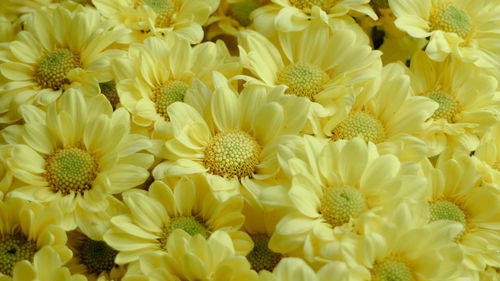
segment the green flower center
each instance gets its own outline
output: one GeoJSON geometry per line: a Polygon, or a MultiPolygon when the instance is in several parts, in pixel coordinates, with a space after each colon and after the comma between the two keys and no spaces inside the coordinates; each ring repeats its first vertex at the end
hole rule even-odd
{"type": "Polygon", "coordinates": [[[259,157],[262,150],[256,140],[252,136],[245,132],[237,130],[231,130],[219,133],[210,141],[204,152],[204,166],[208,169],[209,173],[225,177],[236,177],[239,179],[246,176],[251,176],[259,162],[259,157]]]}
{"type": "Polygon", "coordinates": [[[349,187],[340,187],[336,188],[330,188],[326,189],[321,200],[320,212],[325,220],[334,227],[349,222],[350,219],[358,217],[366,207],[364,199],[357,189],[349,187]]]}
{"type": "Polygon", "coordinates": [[[282,254],[276,253],[268,248],[269,237],[265,234],[259,234],[251,236],[254,243],[254,246],[251,252],[247,255],[247,259],[250,263],[252,268],[257,272],[259,272],[262,270],[266,270],[272,272],[275,267],[280,261],[283,257],[282,254]]]}
{"type": "Polygon", "coordinates": [[[388,9],[389,7],[388,0],[371,0],[370,3],[371,6],[378,9],[388,9]]]}
{"type": "Polygon", "coordinates": [[[163,231],[159,240],[160,247],[164,250],[166,250],[166,245],[169,235],[176,229],[181,229],[187,233],[192,236],[198,234],[202,235],[205,239],[209,237],[210,232],[207,228],[205,224],[200,218],[191,216],[181,216],[179,217],[171,218],[169,224],[163,227],[163,231]]]}
{"type": "Polygon", "coordinates": [[[179,101],[183,102],[186,91],[190,88],[185,82],[175,80],[170,82],[165,85],[154,90],[153,91],[152,101],[155,103],[155,108],[157,113],[165,118],[165,120],[169,120],[167,109],[169,105],[175,102],[179,101]]]}
{"type": "Polygon", "coordinates": [[[46,178],[49,185],[55,192],[60,192],[64,195],[67,195],[73,192],[82,194],[86,191],[92,189],[92,183],[97,175],[98,164],[95,158],[87,152],[79,148],[74,147],[57,150],[46,159],[46,178]]]}
{"type": "Polygon", "coordinates": [[[240,25],[245,26],[249,26],[252,22],[251,18],[250,20],[250,15],[253,10],[257,9],[260,5],[258,2],[251,0],[245,0],[238,2],[230,4],[229,5],[229,15],[239,22],[240,25]]]}
{"type": "Polygon", "coordinates": [[[10,276],[12,276],[13,269],[16,263],[23,260],[33,261],[33,257],[36,251],[36,242],[27,239],[23,236],[15,235],[7,235],[0,239],[0,273],[10,276]]]}
{"type": "Polygon", "coordinates": [[[334,5],[336,0],[289,0],[290,4],[295,7],[299,9],[309,9],[314,5],[319,7],[325,10],[329,9],[330,7],[334,5]]]}
{"type": "Polygon", "coordinates": [[[466,223],[466,217],[464,211],[455,204],[449,201],[438,200],[430,204],[430,221],[447,220],[459,222],[465,225],[466,223]]]}
{"type": "Polygon", "coordinates": [[[64,84],[68,84],[71,82],[67,79],[67,75],[70,70],[80,67],[81,65],[79,56],[68,49],[64,48],[62,49],[58,49],[47,54],[43,57],[36,67],[35,76],[36,81],[44,88],[50,88],[56,90],[60,89],[64,84]]]}
{"type": "Polygon", "coordinates": [[[458,113],[459,109],[459,103],[452,97],[446,93],[438,91],[434,91],[426,94],[425,96],[433,100],[439,104],[439,106],[432,116],[433,119],[444,119],[450,122],[454,122],[454,116],[458,113]]]}
{"type": "Polygon", "coordinates": [[[437,30],[441,30],[447,32],[451,32],[455,33],[464,39],[469,36],[472,30],[472,21],[470,17],[465,10],[461,8],[454,4],[446,4],[432,11],[429,20],[430,24],[430,28],[432,31],[437,30]]]}
{"type": "Polygon", "coordinates": [[[380,263],[376,263],[371,273],[372,279],[374,281],[411,281],[415,280],[411,271],[407,264],[403,262],[389,259],[384,261],[380,263]]]}
{"type": "Polygon", "coordinates": [[[86,238],[82,242],[79,246],[79,253],[78,253],[81,263],[86,267],[88,274],[94,274],[98,275],[103,272],[110,272],[115,266],[115,258],[118,253],[119,252],[109,246],[103,241],[97,241],[86,238]]]}
{"type": "Polygon", "coordinates": [[[328,81],[328,75],[323,70],[316,66],[304,64],[295,64],[286,67],[278,73],[277,83],[285,85],[289,87],[286,91],[287,94],[292,94],[301,97],[307,97],[313,100],[314,96],[323,90],[325,85],[328,81]]]}
{"type": "Polygon", "coordinates": [[[169,27],[173,22],[173,17],[175,13],[176,9],[175,4],[170,0],[143,0],[145,4],[152,8],[156,12],[157,16],[154,24],[158,27],[163,28],[169,27]]]}
{"type": "Polygon", "coordinates": [[[103,83],[99,83],[100,92],[107,98],[113,107],[113,109],[116,109],[116,107],[120,101],[117,92],[116,86],[116,82],[113,80],[103,83]]]}
{"type": "Polygon", "coordinates": [[[362,112],[355,112],[350,114],[346,119],[339,123],[332,133],[334,139],[343,139],[348,140],[358,136],[362,137],[366,142],[370,141],[374,143],[379,143],[385,139],[385,130],[381,122],[368,113],[362,112]]]}

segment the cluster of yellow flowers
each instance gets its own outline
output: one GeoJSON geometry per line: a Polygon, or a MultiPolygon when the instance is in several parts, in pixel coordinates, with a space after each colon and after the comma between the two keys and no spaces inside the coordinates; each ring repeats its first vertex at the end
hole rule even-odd
{"type": "Polygon", "coordinates": [[[0,7],[0,281],[82,281],[87,280],[162,281],[500,281],[500,0],[65,0],[2,0],[0,7]]]}

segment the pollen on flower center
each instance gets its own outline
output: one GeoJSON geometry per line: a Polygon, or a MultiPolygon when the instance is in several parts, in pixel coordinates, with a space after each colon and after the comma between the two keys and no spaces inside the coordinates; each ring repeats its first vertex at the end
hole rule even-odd
{"type": "Polygon", "coordinates": [[[278,75],[277,83],[285,85],[289,87],[286,91],[287,94],[291,94],[302,97],[307,97],[312,100],[316,94],[322,91],[325,85],[328,81],[328,75],[323,70],[316,66],[304,64],[296,64],[288,66],[279,72],[278,75]]]}
{"type": "Polygon", "coordinates": [[[41,60],[36,67],[35,74],[35,80],[44,88],[50,88],[56,90],[58,90],[62,85],[70,83],[66,76],[70,70],[77,68],[81,66],[79,55],[65,48],[61,48],[46,54],[41,60]]]}
{"type": "Polygon", "coordinates": [[[384,140],[385,136],[385,130],[381,122],[368,113],[362,112],[355,112],[350,114],[347,118],[338,124],[332,132],[333,134],[333,139],[343,139],[348,140],[358,136],[362,137],[366,141],[370,141],[374,143],[378,143],[384,140]]]}
{"type": "Polygon", "coordinates": [[[120,102],[118,94],[117,95],[116,82],[113,80],[107,82],[99,83],[100,92],[107,98],[113,107],[115,109],[119,102],[120,102]]]}
{"type": "Polygon", "coordinates": [[[201,234],[204,238],[208,238],[210,232],[207,228],[205,224],[200,218],[192,216],[178,216],[180,217],[171,218],[169,223],[163,227],[163,231],[159,240],[160,247],[164,250],[166,249],[166,245],[169,235],[176,229],[181,229],[188,233],[189,235],[193,236],[197,234],[201,234]]]}
{"type": "Polygon", "coordinates": [[[466,217],[464,211],[455,204],[449,201],[442,200],[438,200],[430,203],[430,221],[445,220],[449,220],[459,222],[465,225],[466,221],[466,217]]]}
{"type": "Polygon", "coordinates": [[[203,162],[209,173],[225,177],[236,177],[239,179],[253,174],[256,167],[259,162],[259,157],[261,152],[261,148],[255,139],[247,133],[239,130],[231,130],[219,133],[210,141],[204,152],[204,158],[203,162]]]}
{"type": "Polygon", "coordinates": [[[338,187],[336,188],[329,188],[325,190],[321,201],[320,212],[325,220],[334,227],[348,222],[352,218],[356,218],[363,212],[366,207],[364,199],[357,189],[350,187],[338,187]]]}
{"type": "Polygon", "coordinates": [[[169,105],[177,101],[183,101],[187,90],[188,90],[189,86],[185,83],[181,81],[174,80],[154,90],[153,91],[152,101],[155,103],[155,108],[157,113],[165,118],[165,120],[169,120],[168,117],[167,109],[169,105]]]}
{"type": "Polygon", "coordinates": [[[229,4],[229,7],[228,14],[236,20],[239,24],[243,26],[247,26],[251,24],[253,22],[250,18],[250,14],[251,14],[253,10],[257,9],[260,5],[259,3],[253,0],[245,0],[243,1],[237,2],[229,4]]]}
{"type": "Polygon", "coordinates": [[[86,238],[82,240],[82,241],[78,248],[78,252],[77,255],[80,259],[81,263],[85,266],[88,273],[98,275],[103,272],[110,272],[115,266],[115,258],[119,252],[109,246],[103,241],[97,241],[86,238]]]}
{"type": "Polygon", "coordinates": [[[56,192],[60,192],[64,195],[68,195],[72,192],[82,194],[86,191],[92,189],[92,183],[97,175],[98,164],[95,158],[86,151],[77,147],[67,148],[59,149],[52,153],[46,160],[45,175],[50,187],[56,192]]]}
{"type": "Polygon", "coordinates": [[[290,4],[294,6],[299,9],[309,9],[314,5],[319,7],[323,9],[327,9],[334,4],[335,0],[289,0],[290,4]]]}
{"type": "Polygon", "coordinates": [[[27,240],[23,235],[4,235],[0,240],[0,273],[10,276],[12,276],[13,269],[16,263],[23,260],[33,261],[33,256],[37,250],[36,246],[36,242],[31,240],[27,240]]]}
{"type": "Polygon", "coordinates": [[[247,255],[247,259],[251,265],[252,269],[259,273],[262,270],[267,270],[272,272],[276,265],[279,263],[283,256],[279,253],[274,252],[268,248],[269,238],[266,234],[259,234],[253,235],[251,237],[254,243],[254,246],[251,252],[247,255]]]}
{"type": "Polygon", "coordinates": [[[376,263],[374,267],[371,272],[372,280],[375,281],[411,281],[415,280],[411,271],[407,264],[403,262],[397,260],[387,259],[380,263],[376,263]]]}
{"type": "Polygon", "coordinates": [[[452,97],[448,94],[443,92],[438,91],[434,91],[426,94],[425,96],[433,100],[439,104],[439,106],[432,116],[433,119],[444,119],[450,122],[454,122],[454,116],[458,113],[459,109],[459,103],[452,97]]]}
{"type": "Polygon", "coordinates": [[[454,4],[447,4],[435,9],[431,12],[429,20],[430,24],[430,28],[432,31],[437,30],[441,30],[447,32],[451,32],[455,33],[464,39],[469,36],[472,30],[472,21],[470,17],[465,10],[461,8],[454,4]]]}
{"type": "Polygon", "coordinates": [[[143,0],[145,4],[152,8],[157,15],[155,22],[156,27],[164,28],[169,27],[173,22],[173,17],[175,13],[176,9],[175,4],[170,0],[143,0]]]}

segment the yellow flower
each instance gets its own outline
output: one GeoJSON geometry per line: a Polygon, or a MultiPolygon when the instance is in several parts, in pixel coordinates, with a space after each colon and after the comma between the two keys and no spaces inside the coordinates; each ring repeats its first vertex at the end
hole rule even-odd
{"type": "Polygon", "coordinates": [[[101,218],[113,199],[113,195],[134,187],[144,182],[149,175],[147,168],[153,163],[153,156],[139,151],[147,149],[151,146],[150,141],[142,136],[130,134],[129,114],[122,108],[113,112],[109,102],[100,94],[86,101],[82,93],[74,89],[70,89],[63,96],[58,104],[54,103],[49,106],[46,112],[31,105],[24,105],[20,111],[26,123],[21,127],[21,143],[16,143],[7,160],[7,165],[17,179],[25,184],[9,192],[9,196],[22,198],[43,203],[60,205],[65,215],[64,228],[68,230],[76,227],[87,228],[86,222],[101,218]]]}
{"type": "Polygon", "coordinates": [[[480,140],[479,144],[472,158],[475,160],[477,168],[481,173],[485,181],[489,183],[493,183],[500,184],[500,122],[497,122],[486,132],[480,140]]]}
{"type": "Polygon", "coordinates": [[[11,123],[21,118],[17,109],[22,104],[35,104],[45,106],[58,99],[61,94],[68,88],[83,88],[86,95],[93,95],[98,93],[98,82],[106,79],[107,74],[103,72],[104,66],[108,64],[111,58],[121,55],[122,51],[110,49],[111,45],[123,39],[122,37],[127,34],[126,30],[115,26],[109,21],[104,21],[99,13],[93,9],[80,6],[72,11],[58,5],[54,10],[42,9],[33,14],[25,25],[25,30],[18,34],[15,41],[9,43],[8,53],[0,53],[1,60],[6,62],[0,65],[0,72],[9,80],[4,86],[0,97],[1,111],[0,123],[11,123]]]}
{"type": "Polygon", "coordinates": [[[207,97],[204,104],[198,104],[196,108],[185,103],[174,103],[167,109],[172,123],[174,137],[165,144],[169,154],[166,161],[158,165],[152,172],[160,177],[196,174],[202,174],[207,180],[216,197],[222,200],[239,193],[242,185],[242,195],[257,198],[261,189],[279,180],[275,178],[280,168],[276,158],[277,147],[288,143],[297,138],[296,134],[303,128],[309,108],[306,99],[283,95],[283,88],[279,87],[269,90],[261,86],[250,86],[243,89],[238,96],[228,85],[228,81],[219,73],[214,73],[215,92],[207,97]]]}
{"type": "MultiPolygon", "coordinates": [[[[71,251],[65,244],[67,240],[66,234],[61,227],[62,219],[61,211],[55,207],[47,207],[35,202],[30,202],[15,198],[10,198],[0,203],[0,278],[7,276],[14,277],[14,280],[20,280],[16,276],[24,273],[16,268],[22,263],[21,267],[26,268],[33,262],[40,258],[42,248],[51,248],[57,258],[64,263],[71,258],[71,251]]],[[[21,279],[22,280],[33,280],[31,279],[21,279]]]]}
{"type": "Polygon", "coordinates": [[[411,162],[401,163],[395,156],[390,154],[379,156],[374,144],[370,142],[366,144],[362,139],[356,138],[349,141],[323,142],[307,135],[304,139],[305,159],[291,157],[284,160],[288,162],[292,183],[289,189],[268,188],[262,194],[261,198],[264,204],[279,207],[282,203],[283,192],[287,193],[290,202],[288,214],[279,222],[270,242],[270,248],[276,251],[301,255],[310,263],[323,263],[329,260],[343,260],[350,266],[357,266],[356,258],[362,249],[362,238],[371,230],[365,226],[367,222],[388,216],[399,203],[408,200],[419,200],[425,191],[425,178],[417,174],[418,166],[411,162]]]}
{"type": "Polygon", "coordinates": [[[442,62],[434,62],[427,57],[424,52],[419,51],[414,56],[411,62],[410,69],[411,86],[414,93],[428,98],[436,102],[440,105],[431,117],[431,126],[424,132],[422,136],[429,146],[430,155],[440,154],[445,148],[449,149],[469,152],[476,149],[480,138],[497,120],[500,107],[500,101],[496,94],[498,82],[495,78],[471,64],[461,62],[455,59],[449,58],[442,62]]]}
{"type": "Polygon", "coordinates": [[[500,11],[500,2],[496,0],[492,1],[488,0],[473,1],[461,0],[389,0],[390,7],[397,18],[395,22],[396,26],[410,35],[417,38],[431,37],[426,49],[427,55],[437,61],[442,61],[450,54],[464,61],[473,62],[480,67],[497,68],[500,62],[500,55],[498,51],[499,38],[493,34],[499,33],[500,21],[498,15],[500,11]]]}
{"type": "Polygon", "coordinates": [[[201,25],[205,24],[210,16],[217,8],[220,0],[120,0],[93,0],[92,2],[99,11],[106,17],[111,19],[120,24],[123,24],[133,31],[132,35],[137,42],[143,41],[147,36],[158,36],[162,37],[169,33],[174,33],[178,36],[187,40],[192,44],[199,43],[203,37],[203,31],[201,25]]]}
{"type": "Polygon", "coordinates": [[[135,261],[144,253],[153,253],[159,255],[167,254],[171,234],[177,229],[181,229],[185,233],[193,236],[199,234],[206,240],[216,231],[220,230],[228,233],[234,241],[236,250],[240,254],[247,254],[251,247],[250,238],[244,233],[238,230],[244,222],[244,216],[240,213],[243,206],[243,201],[241,197],[233,197],[223,203],[219,203],[213,196],[203,178],[193,179],[183,178],[177,182],[173,190],[162,181],[155,181],[150,187],[148,192],[136,189],[123,193],[123,199],[129,210],[128,214],[119,215],[112,218],[110,230],[104,236],[104,241],[111,246],[119,251],[115,263],[123,264],[135,261]]]}
{"type": "Polygon", "coordinates": [[[154,127],[154,132],[166,134],[171,131],[167,109],[169,105],[177,101],[186,102],[192,104],[203,102],[203,93],[198,93],[204,86],[197,82],[191,83],[196,79],[203,81],[206,85],[210,85],[213,70],[219,70],[229,77],[239,73],[240,67],[237,61],[234,61],[220,43],[206,42],[193,47],[184,39],[178,39],[174,36],[168,36],[168,40],[157,38],[148,38],[141,44],[132,45],[129,50],[129,59],[120,61],[119,65],[122,72],[119,77],[127,77],[118,81],[117,89],[121,104],[132,114],[133,120],[136,124],[146,127],[154,127]]]}
{"type": "Polygon", "coordinates": [[[225,232],[220,230],[216,231],[206,240],[200,233],[192,236],[181,230],[178,229],[173,231],[166,245],[167,254],[163,255],[155,252],[151,252],[140,256],[139,269],[122,279],[124,281],[139,281],[147,280],[152,281],[175,280],[196,280],[219,281],[255,281],[259,280],[257,275],[254,271],[250,269],[250,265],[244,257],[237,255],[230,236],[225,232]]]}
{"type": "Polygon", "coordinates": [[[498,255],[498,250],[500,246],[500,203],[498,187],[490,184],[480,183],[478,174],[473,162],[467,154],[456,156],[452,160],[438,161],[436,169],[427,165],[425,169],[429,183],[427,199],[429,207],[429,221],[455,221],[463,225],[464,230],[454,238],[464,253],[464,259],[463,264],[471,270],[480,271],[484,270],[487,265],[498,266],[500,262],[498,255]]]}
{"type": "Polygon", "coordinates": [[[6,193],[11,189],[13,178],[12,172],[8,169],[8,166],[5,162],[7,158],[11,151],[12,147],[13,146],[9,145],[0,144],[0,201],[2,201],[6,193]]]}
{"type": "Polygon", "coordinates": [[[256,78],[245,76],[240,77],[250,83],[270,86],[281,85],[287,86],[286,94],[309,98],[313,102],[312,107],[311,130],[316,134],[322,129],[313,124],[315,116],[330,116],[352,103],[355,96],[359,94],[364,87],[374,88],[382,67],[380,59],[380,52],[371,50],[365,34],[357,27],[358,31],[349,28],[353,23],[341,20],[336,28],[332,30],[325,24],[316,20],[307,28],[298,32],[279,32],[279,40],[276,45],[255,31],[242,31],[239,38],[241,62],[244,67],[251,71],[256,78]]]}

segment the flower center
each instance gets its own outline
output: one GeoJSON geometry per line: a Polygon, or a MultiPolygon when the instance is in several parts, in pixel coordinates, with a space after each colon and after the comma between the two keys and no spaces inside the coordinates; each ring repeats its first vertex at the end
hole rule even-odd
{"type": "Polygon", "coordinates": [[[67,195],[73,192],[82,194],[86,191],[91,189],[93,180],[96,178],[98,165],[96,159],[86,151],[76,147],[55,150],[46,160],[46,179],[52,189],[56,192],[60,192],[64,195],[67,195]]]}
{"type": "Polygon", "coordinates": [[[324,86],[328,81],[328,75],[323,70],[316,66],[303,64],[295,64],[286,67],[278,73],[278,84],[283,84],[289,87],[288,88],[285,93],[303,97],[307,97],[312,100],[314,96],[323,90],[324,86]]]}
{"type": "Polygon", "coordinates": [[[66,76],[70,70],[80,67],[81,65],[79,56],[68,49],[62,48],[51,52],[44,56],[36,67],[35,76],[37,82],[44,88],[51,88],[57,91],[62,85],[70,83],[66,76]]]}
{"type": "Polygon", "coordinates": [[[438,200],[430,204],[430,221],[445,220],[449,220],[459,222],[465,225],[466,221],[466,217],[464,213],[461,208],[460,208],[455,204],[449,201],[438,200]]]}
{"type": "Polygon", "coordinates": [[[173,17],[175,13],[176,9],[175,4],[170,0],[143,0],[145,4],[152,8],[156,12],[157,16],[154,24],[158,27],[163,28],[169,27],[173,22],[173,17]]]}
{"type": "Polygon", "coordinates": [[[103,241],[97,241],[86,238],[82,242],[79,246],[79,255],[81,262],[86,268],[89,274],[94,274],[98,275],[103,272],[109,272],[116,266],[114,261],[116,256],[118,252],[109,246],[103,241]]]}
{"type": "Polygon", "coordinates": [[[235,19],[239,24],[243,26],[247,26],[251,24],[253,22],[250,18],[250,13],[261,5],[255,1],[251,0],[245,0],[243,1],[229,4],[229,15],[235,19]]]}
{"type": "Polygon", "coordinates": [[[321,200],[320,212],[325,220],[334,227],[349,222],[350,219],[358,217],[366,207],[364,199],[357,189],[350,187],[340,187],[336,188],[330,188],[326,189],[321,200]]]}
{"type": "Polygon", "coordinates": [[[116,86],[116,82],[113,80],[103,83],[99,83],[100,92],[107,98],[113,107],[113,109],[116,109],[116,107],[120,101],[117,92],[116,86]]]}
{"type": "Polygon", "coordinates": [[[465,10],[461,8],[454,4],[446,4],[436,9],[431,12],[429,20],[430,24],[430,28],[432,31],[437,30],[441,30],[447,32],[451,32],[455,33],[464,39],[469,36],[472,30],[472,21],[470,17],[465,10]]]}
{"type": "Polygon", "coordinates": [[[374,281],[413,281],[414,279],[411,271],[407,264],[403,262],[395,260],[389,259],[379,263],[376,263],[371,273],[372,279],[374,281]]]}
{"type": "Polygon", "coordinates": [[[27,239],[23,236],[17,235],[7,235],[2,237],[0,241],[0,273],[10,276],[12,276],[13,269],[16,263],[23,260],[27,260],[31,262],[36,251],[36,242],[27,239]]]}
{"type": "Polygon", "coordinates": [[[371,6],[378,9],[388,9],[389,7],[388,0],[371,0],[370,3],[371,6]]]}
{"type": "Polygon", "coordinates": [[[237,130],[231,130],[219,133],[211,140],[211,141],[204,151],[204,164],[210,173],[225,177],[235,177],[240,178],[252,175],[259,161],[259,157],[261,152],[261,148],[257,142],[252,136],[245,132],[237,130]]]}
{"type": "Polygon", "coordinates": [[[449,122],[453,122],[455,116],[459,110],[459,105],[457,101],[452,97],[448,94],[443,92],[438,91],[434,91],[426,94],[425,96],[433,100],[439,104],[439,106],[432,116],[433,119],[444,119],[449,122]]]}
{"type": "Polygon", "coordinates": [[[185,94],[189,87],[185,82],[175,80],[167,83],[167,84],[154,90],[153,89],[153,94],[152,99],[155,104],[155,108],[157,113],[165,118],[165,120],[169,120],[167,109],[169,105],[177,101],[183,101],[185,94]]]}
{"type": "Polygon", "coordinates": [[[251,252],[247,255],[247,259],[250,263],[252,268],[257,272],[259,272],[262,270],[267,270],[272,272],[275,267],[280,261],[282,258],[282,254],[274,252],[268,248],[269,237],[265,234],[259,234],[251,236],[254,243],[254,246],[251,252]]]}
{"type": "Polygon", "coordinates": [[[166,245],[169,235],[176,229],[181,229],[188,233],[189,235],[193,236],[197,234],[201,235],[206,239],[209,235],[209,231],[206,227],[204,222],[199,218],[191,216],[181,216],[179,217],[171,218],[169,224],[163,227],[163,231],[159,239],[160,247],[164,250],[166,249],[166,245]]]}
{"type": "Polygon", "coordinates": [[[385,131],[383,126],[381,122],[368,113],[362,112],[355,112],[350,114],[346,119],[339,123],[332,133],[334,139],[343,139],[348,140],[358,136],[362,137],[366,142],[370,141],[374,143],[378,143],[384,140],[385,136],[385,131]]]}
{"type": "Polygon", "coordinates": [[[309,9],[314,5],[326,10],[332,6],[336,0],[289,0],[290,4],[294,6],[299,9],[309,9]]]}

